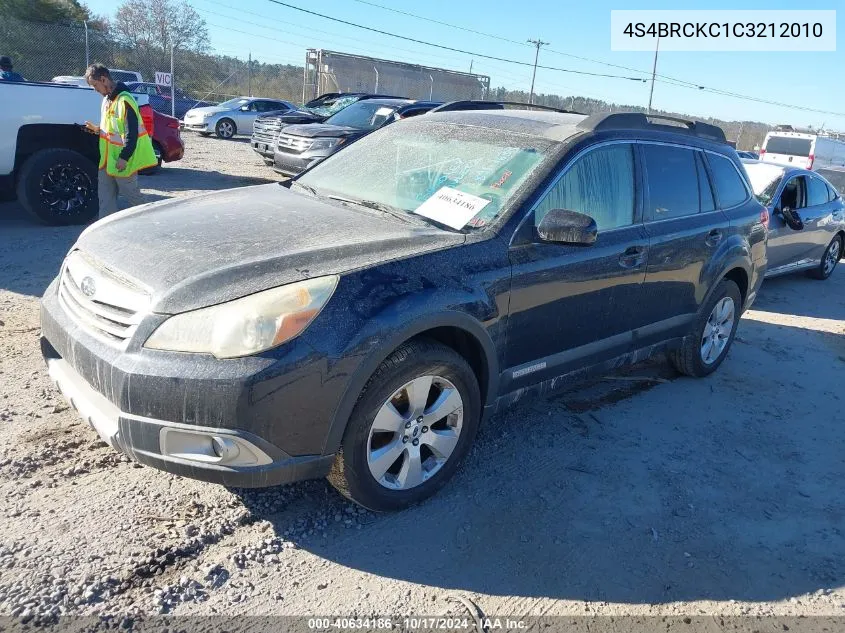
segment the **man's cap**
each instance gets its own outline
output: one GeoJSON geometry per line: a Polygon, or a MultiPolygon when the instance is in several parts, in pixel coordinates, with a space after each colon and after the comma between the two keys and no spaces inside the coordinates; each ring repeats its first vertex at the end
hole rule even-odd
{"type": "Polygon", "coordinates": [[[8,56],[0,56],[0,66],[6,66],[11,67],[12,65],[12,59],[8,56]]]}

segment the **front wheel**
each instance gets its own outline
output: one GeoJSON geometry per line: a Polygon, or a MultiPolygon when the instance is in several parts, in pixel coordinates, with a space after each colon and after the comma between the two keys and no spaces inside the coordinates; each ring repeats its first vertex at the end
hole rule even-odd
{"type": "Polygon", "coordinates": [[[842,238],[837,234],[827,247],[818,267],[809,271],[811,277],[821,280],[825,280],[829,278],[835,269],[842,253],[842,238]]]}
{"type": "Polygon", "coordinates": [[[236,129],[235,123],[231,119],[223,118],[215,125],[215,132],[219,139],[230,139],[235,135],[236,129]]]}
{"type": "Polygon", "coordinates": [[[351,416],[329,478],[333,486],[354,502],[374,511],[400,510],[430,497],[452,477],[474,440],[480,420],[481,400],[477,379],[466,361],[452,349],[430,340],[420,339],[405,344],[383,361],[368,383],[351,416]]]}
{"type": "Polygon", "coordinates": [[[715,371],[723,361],[726,356],[735,336],[741,312],[742,296],[736,283],[728,279],[723,279],[716,287],[710,298],[700,312],[690,333],[684,339],[682,347],[669,353],[670,361],[681,374],[697,377],[704,377],[715,371]]]}

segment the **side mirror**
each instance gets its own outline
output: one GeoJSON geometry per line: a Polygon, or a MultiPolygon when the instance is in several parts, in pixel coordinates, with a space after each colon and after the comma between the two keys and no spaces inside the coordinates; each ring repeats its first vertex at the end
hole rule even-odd
{"type": "Polygon", "coordinates": [[[241,107],[240,110],[245,112],[249,111],[250,107],[249,105],[245,105],[241,107]]]}
{"type": "Polygon", "coordinates": [[[554,243],[583,245],[588,246],[594,244],[597,238],[597,225],[593,218],[581,212],[564,209],[552,209],[546,213],[536,229],[541,240],[554,243]]]}
{"type": "Polygon", "coordinates": [[[802,230],[804,226],[803,222],[800,218],[795,210],[789,207],[784,207],[779,211],[783,217],[786,224],[792,229],[798,231],[802,230]]]}

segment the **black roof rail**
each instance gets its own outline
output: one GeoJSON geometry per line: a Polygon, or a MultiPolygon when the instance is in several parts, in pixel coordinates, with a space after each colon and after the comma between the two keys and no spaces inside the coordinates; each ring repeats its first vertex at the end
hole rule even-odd
{"type": "Polygon", "coordinates": [[[448,102],[430,112],[462,111],[467,110],[480,110],[505,109],[505,106],[517,106],[523,108],[531,108],[569,114],[578,114],[583,115],[584,113],[566,110],[549,106],[519,102],[501,101],[464,100],[448,102]]]}
{"type": "Polygon", "coordinates": [[[605,113],[593,114],[578,124],[577,128],[588,131],[597,131],[627,129],[657,130],[688,134],[722,143],[727,143],[726,135],[720,127],[701,122],[663,115],[648,114],[636,112],[622,112],[618,113],[605,113]],[[660,121],[668,121],[672,124],[661,124],[660,121]]]}

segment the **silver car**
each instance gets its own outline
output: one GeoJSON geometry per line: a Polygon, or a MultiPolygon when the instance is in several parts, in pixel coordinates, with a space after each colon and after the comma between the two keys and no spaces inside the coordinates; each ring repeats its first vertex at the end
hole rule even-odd
{"type": "Polygon", "coordinates": [[[767,251],[768,259],[767,277],[775,276],[801,270],[805,270],[818,279],[826,279],[832,274],[845,249],[845,204],[842,197],[828,181],[817,173],[805,169],[751,160],[742,160],[757,198],[766,206],[770,216],[767,251]]]}
{"type": "Polygon", "coordinates": [[[215,134],[220,138],[227,139],[232,137],[236,134],[252,134],[253,124],[258,115],[274,112],[282,113],[297,108],[293,103],[282,100],[248,97],[239,97],[231,99],[216,106],[193,108],[186,113],[182,125],[184,129],[195,131],[203,135],[215,134]]]}

